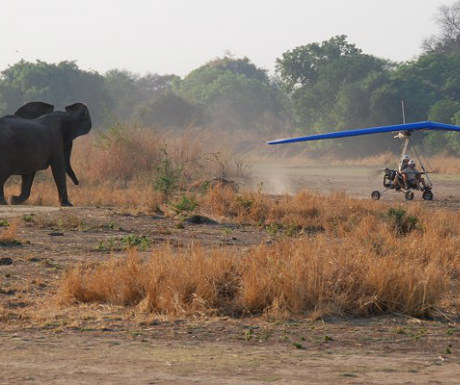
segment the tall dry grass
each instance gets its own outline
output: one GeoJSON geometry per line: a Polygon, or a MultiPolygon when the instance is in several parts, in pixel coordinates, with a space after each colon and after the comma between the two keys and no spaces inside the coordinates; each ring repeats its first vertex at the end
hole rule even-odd
{"type": "MultiPolygon", "coordinates": [[[[74,144],[71,163],[80,182],[80,186],[74,186],[69,179],[67,185],[71,202],[76,205],[115,205],[125,207],[155,207],[167,200],[164,194],[155,190],[155,182],[162,164],[167,161],[173,171],[177,173],[176,191],[183,192],[218,177],[241,177],[247,172],[244,158],[227,150],[224,142],[210,150],[206,149],[200,133],[190,129],[171,135],[146,128],[127,126],[116,126],[103,133],[95,132],[77,139],[74,144]]],[[[51,170],[38,173],[33,186],[31,195],[27,203],[38,205],[57,205],[57,191],[51,175],[51,170]]],[[[6,196],[18,195],[21,182],[17,179],[10,180],[6,187],[6,196]]]]}
{"type": "Polygon", "coordinates": [[[429,170],[437,173],[449,175],[460,175],[460,165],[459,158],[457,157],[442,155],[438,155],[429,159],[429,167],[426,166],[429,170]]]}
{"type": "MultiPolygon", "coordinates": [[[[354,167],[365,167],[382,169],[386,167],[393,168],[397,168],[399,161],[399,154],[388,152],[379,153],[373,156],[359,157],[355,157],[351,156],[346,158],[329,154],[323,155],[312,155],[307,149],[298,154],[287,151],[283,152],[272,152],[265,150],[262,152],[257,150],[253,153],[248,155],[248,159],[255,163],[269,163],[280,162],[283,164],[293,166],[312,166],[321,167],[325,165],[336,167],[341,167],[345,166],[354,167]]],[[[446,155],[435,155],[435,156],[424,158],[422,160],[427,171],[447,175],[460,175],[460,160],[458,157],[446,155]]]]}
{"type": "MultiPolygon", "coordinates": [[[[72,164],[81,184],[75,187],[68,179],[69,198],[76,205],[114,205],[126,207],[159,207],[167,198],[153,188],[160,168],[165,158],[180,177],[176,186],[178,191],[186,191],[204,185],[215,178],[242,178],[250,176],[249,162],[264,159],[273,162],[278,153],[274,153],[272,148],[264,145],[264,141],[257,134],[245,132],[220,132],[190,128],[179,132],[167,132],[132,126],[116,126],[104,132],[93,132],[77,139],[73,145],[72,164]]],[[[301,157],[291,156],[284,158],[283,162],[294,164],[322,164],[378,167],[395,163],[394,154],[384,153],[369,158],[345,159],[309,159],[307,154],[301,157]]],[[[38,173],[32,189],[32,193],[27,203],[38,205],[57,205],[57,193],[50,170],[38,173]]],[[[431,168],[443,173],[460,174],[460,164],[459,159],[439,156],[429,160],[431,168]]],[[[19,192],[19,179],[9,181],[6,190],[8,197],[19,192]]]]}
{"type": "MultiPolygon", "coordinates": [[[[443,211],[428,211],[421,205],[414,205],[410,212],[389,210],[383,206],[370,208],[362,202],[345,199],[323,198],[303,193],[291,198],[287,197],[276,203],[263,197],[244,210],[227,189],[221,189],[228,197],[221,202],[232,201],[222,209],[215,200],[213,208],[243,221],[259,219],[262,212],[266,219],[276,218],[280,226],[287,226],[293,218],[308,229],[315,223],[322,230],[306,231],[296,237],[281,236],[272,244],[262,244],[245,251],[219,248],[211,250],[198,246],[177,250],[167,245],[157,248],[150,257],[143,261],[133,248],[125,258],[112,258],[107,262],[89,265],[81,264],[70,269],[63,278],[58,295],[59,302],[63,304],[78,302],[104,302],[112,304],[138,306],[141,310],[175,316],[206,314],[287,316],[341,314],[364,315],[397,312],[418,316],[422,316],[451,304],[452,288],[458,286],[460,267],[459,257],[460,241],[460,215],[443,211]]],[[[457,291],[455,301],[460,299],[457,291]]]]}
{"type": "Polygon", "coordinates": [[[0,229],[0,245],[14,245],[21,244],[21,242],[18,237],[19,225],[19,220],[15,219],[9,223],[5,226],[1,226],[0,229]]]}
{"type": "Polygon", "coordinates": [[[349,197],[343,193],[336,193],[329,195],[321,195],[306,191],[302,191],[294,195],[287,194],[275,197],[264,194],[262,192],[248,191],[237,192],[231,186],[217,185],[210,188],[202,198],[201,205],[212,216],[216,218],[229,218],[239,223],[259,225],[272,225],[284,228],[296,229],[311,233],[333,231],[338,234],[346,230],[348,231],[365,216],[383,209],[384,205],[377,202],[357,200],[349,197]]]}

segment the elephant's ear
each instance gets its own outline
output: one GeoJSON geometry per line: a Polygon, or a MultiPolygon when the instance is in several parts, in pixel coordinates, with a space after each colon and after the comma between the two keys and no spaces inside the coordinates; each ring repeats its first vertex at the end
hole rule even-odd
{"type": "Polygon", "coordinates": [[[43,115],[53,112],[55,106],[42,102],[31,102],[26,104],[17,110],[14,115],[26,119],[35,119],[43,115]]]}
{"type": "Polygon", "coordinates": [[[63,119],[63,125],[64,141],[67,143],[72,140],[79,136],[86,134],[90,131],[92,124],[91,119],[88,108],[85,104],[81,103],[76,103],[65,107],[65,109],[68,115],[64,121],[63,119]]]}

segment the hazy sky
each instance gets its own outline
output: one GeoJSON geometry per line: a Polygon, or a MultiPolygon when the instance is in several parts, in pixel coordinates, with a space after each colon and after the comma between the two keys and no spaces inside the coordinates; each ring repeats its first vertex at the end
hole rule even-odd
{"type": "Polygon", "coordinates": [[[173,73],[181,76],[228,51],[238,57],[248,56],[257,66],[273,71],[275,61],[283,52],[301,45],[322,41],[339,34],[347,34],[348,40],[366,53],[397,61],[410,60],[420,53],[421,41],[439,31],[435,19],[439,6],[453,4],[453,0],[280,0],[152,0],[83,0],[73,1],[51,0],[2,0],[1,5],[2,21],[0,25],[2,52],[0,56],[0,71],[22,59],[30,61],[40,60],[53,63],[65,60],[76,60],[79,68],[95,70],[101,73],[114,68],[127,70],[141,74],[149,72],[162,74],[173,73]]]}

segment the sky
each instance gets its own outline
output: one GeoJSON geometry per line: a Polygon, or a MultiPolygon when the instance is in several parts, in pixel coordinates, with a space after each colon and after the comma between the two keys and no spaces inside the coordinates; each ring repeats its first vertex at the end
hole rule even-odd
{"type": "Polygon", "coordinates": [[[273,74],[276,58],[281,57],[282,53],[302,45],[323,41],[337,35],[348,35],[347,41],[369,54],[399,62],[414,59],[420,54],[423,40],[440,31],[435,19],[440,6],[454,4],[453,0],[236,0],[229,1],[211,0],[83,0],[73,1],[51,0],[1,0],[2,20],[0,31],[2,51],[0,57],[0,72],[22,59],[33,62],[37,60],[54,63],[66,60],[76,61],[80,69],[97,71],[102,74],[111,69],[127,70],[140,75],[149,73],[185,75],[194,69],[217,57],[231,54],[238,58],[246,56],[255,64],[273,74]]]}

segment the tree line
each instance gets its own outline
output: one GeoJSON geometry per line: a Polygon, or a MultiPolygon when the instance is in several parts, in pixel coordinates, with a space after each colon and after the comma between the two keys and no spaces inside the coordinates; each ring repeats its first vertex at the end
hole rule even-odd
{"type": "MultiPolygon", "coordinates": [[[[284,52],[276,61],[276,72],[274,76],[253,64],[249,58],[236,58],[229,55],[215,59],[195,69],[185,76],[150,74],[142,76],[123,70],[111,70],[104,74],[80,69],[74,61],[65,61],[55,64],[38,61],[34,63],[22,60],[1,72],[0,81],[0,113],[11,113],[28,101],[39,100],[62,106],[78,101],[87,102],[96,126],[105,127],[112,125],[114,121],[131,122],[154,128],[201,126],[232,130],[253,130],[273,134],[290,130],[295,134],[305,134],[398,123],[402,122],[401,103],[405,103],[405,121],[430,120],[460,125],[460,6],[459,1],[450,6],[441,6],[438,17],[440,33],[423,41],[423,53],[412,61],[397,63],[367,54],[353,44],[349,43],[344,35],[332,37],[327,41],[310,43],[284,52]]],[[[438,134],[423,137],[423,146],[430,152],[446,151],[460,156],[460,139],[457,133],[438,134]]],[[[358,145],[346,140],[340,145],[346,150],[374,151],[390,149],[393,144],[387,137],[377,139],[371,137],[361,139],[358,145]]]]}

